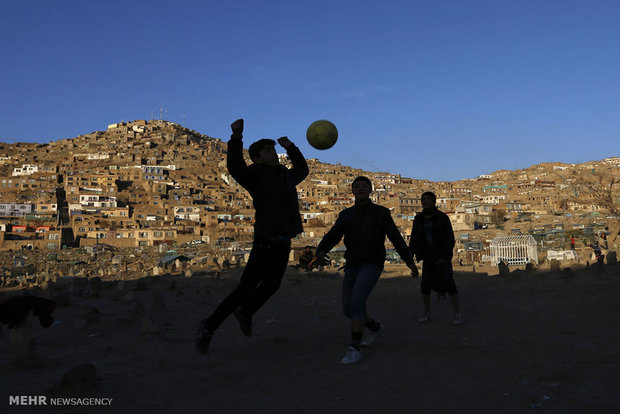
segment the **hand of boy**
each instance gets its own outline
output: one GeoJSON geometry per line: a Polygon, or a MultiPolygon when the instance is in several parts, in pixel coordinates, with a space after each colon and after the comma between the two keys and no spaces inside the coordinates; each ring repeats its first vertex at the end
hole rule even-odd
{"type": "Polygon", "coordinates": [[[416,278],[419,276],[419,272],[415,264],[409,264],[411,265],[406,265],[410,268],[411,272],[411,276],[414,278],[416,278]]]}
{"type": "Polygon", "coordinates": [[[280,145],[286,149],[288,149],[290,146],[295,145],[285,136],[283,137],[277,139],[279,140],[277,140],[280,145]]]}
{"type": "Polygon", "coordinates": [[[244,128],[244,123],[243,119],[238,119],[231,124],[232,135],[236,138],[241,139],[244,128]]]}
{"type": "Polygon", "coordinates": [[[324,265],[328,263],[329,263],[329,259],[328,255],[324,252],[320,251],[316,251],[316,257],[314,261],[312,262],[316,262],[319,265],[324,265]]]}

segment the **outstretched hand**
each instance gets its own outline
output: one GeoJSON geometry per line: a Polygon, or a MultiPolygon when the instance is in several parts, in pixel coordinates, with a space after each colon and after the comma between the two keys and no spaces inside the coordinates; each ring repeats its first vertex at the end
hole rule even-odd
{"type": "Polygon", "coordinates": [[[313,261],[314,264],[315,262],[319,265],[325,265],[329,263],[329,256],[324,252],[320,251],[316,251],[315,258],[313,261]]]}
{"type": "Polygon", "coordinates": [[[278,138],[278,140],[277,140],[280,145],[286,149],[293,145],[295,145],[285,136],[278,138]]]}
{"type": "Polygon", "coordinates": [[[236,136],[241,136],[243,132],[244,128],[244,120],[242,119],[238,119],[232,123],[231,126],[232,134],[236,136]]]}
{"type": "Polygon", "coordinates": [[[409,264],[411,265],[406,265],[410,268],[411,272],[411,276],[414,278],[416,278],[419,276],[419,272],[415,264],[409,264]]]}

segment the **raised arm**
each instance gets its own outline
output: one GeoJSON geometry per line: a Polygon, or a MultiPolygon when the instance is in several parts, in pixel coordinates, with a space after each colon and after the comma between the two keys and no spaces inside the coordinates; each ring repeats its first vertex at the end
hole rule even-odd
{"type": "Polygon", "coordinates": [[[244,123],[243,119],[239,119],[231,124],[232,135],[228,142],[227,157],[227,168],[232,177],[242,186],[247,189],[252,183],[251,175],[248,171],[248,167],[243,157],[243,146],[242,135],[244,127],[244,123]]]}
{"type": "Polygon", "coordinates": [[[295,144],[294,144],[286,137],[282,137],[278,139],[278,143],[286,150],[289,158],[294,166],[289,170],[293,176],[296,185],[300,183],[308,176],[309,172],[308,166],[306,161],[303,155],[295,144]]]}

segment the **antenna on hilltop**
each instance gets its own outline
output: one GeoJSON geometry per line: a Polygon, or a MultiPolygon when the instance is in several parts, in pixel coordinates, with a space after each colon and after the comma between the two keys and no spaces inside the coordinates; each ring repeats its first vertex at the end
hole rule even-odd
{"type": "Polygon", "coordinates": [[[159,121],[160,120],[162,120],[163,106],[162,104],[160,107],[159,121]]]}
{"type": "Polygon", "coordinates": [[[183,114],[182,126],[185,126],[186,120],[186,114],[183,114]]]}

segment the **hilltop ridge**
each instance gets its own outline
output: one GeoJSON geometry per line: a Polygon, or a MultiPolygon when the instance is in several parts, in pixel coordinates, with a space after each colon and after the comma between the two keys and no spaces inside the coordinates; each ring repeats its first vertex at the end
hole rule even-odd
{"type": "MultiPolygon", "coordinates": [[[[111,124],[104,130],[43,144],[31,143],[0,144],[0,192],[3,198],[4,232],[12,233],[12,226],[25,223],[27,218],[50,222],[55,229],[71,228],[74,240],[71,245],[91,245],[105,238],[107,243],[120,247],[151,246],[199,240],[212,245],[225,242],[246,242],[251,240],[254,211],[250,197],[229,175],[225,163],[227,143],[165,120],[137,120],[111,124]]],[[[580,164],[544,163],[517,170],[500,170],[474,178],[455,181],[434,181],[322,162],[316,158],[308,159],[310,175],[298,188],[304,231],[299,240],[315,240],[323,235],[342,209],[353,204],[350,183],[358,175],[368,175],[374,183],[373,201],[390,208],[402,234],[408,234],[413,216],[422,209],[418,198],[423,191],[432,190],[438,195],[438,207],[450,215],[455,231],[515,228],[527,231],[561,217],[568,227],[578,215],[589,222],[576,225],[594,225],[598,216],[617,215],[618,188],[611,186],[610,204],[606,205],[592,195],[592,187],[604,188],[619,177],[620,157],[611,157],[604,160],[580,164]]],[[[12,249],[30,242],[5,235],[1,248],[12,249]]],[[[281,162],[289,163],[283,155],[281,162]]]]}

